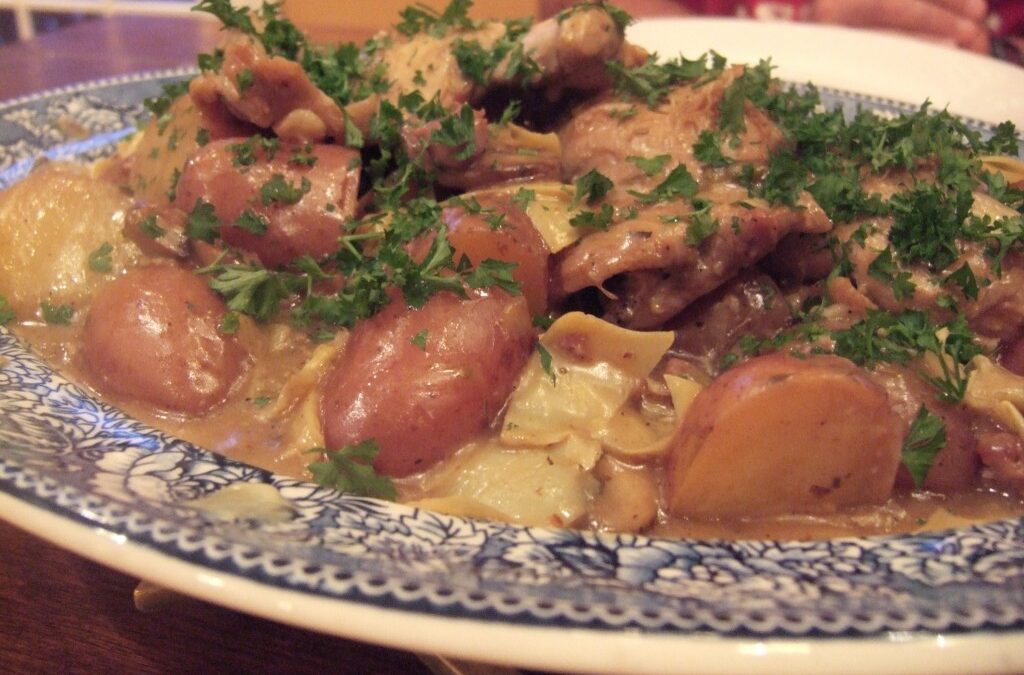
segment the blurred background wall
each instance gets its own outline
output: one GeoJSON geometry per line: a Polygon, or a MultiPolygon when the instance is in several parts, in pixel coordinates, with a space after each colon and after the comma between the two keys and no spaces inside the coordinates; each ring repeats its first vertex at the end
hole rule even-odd
{"type": "MultiPolygon", "coordinates": [[[[0,0],[0,43],[31,38],[36,34],[56,30],[65,25],[98,16],[126,15],[167,16],[191,16],[201,21],[205,15],[192,13],[190,9],[195,0],[0,0]]],[[[396,22],[399,12],[413,0],[284,0],[284,13],[302,28],[321,35],[341,31],[366,32],[386,28],[396,22]]],[[[476,0],[470,14],[475,18],[509,18],[535,14],[540,0],[476,0]]],[[[448,4],[448,0],[419,0],[418,4],[441,10],[448,4]]],[[[236,6],[260,7],[262,0],[234,0],[236,6]]]]}

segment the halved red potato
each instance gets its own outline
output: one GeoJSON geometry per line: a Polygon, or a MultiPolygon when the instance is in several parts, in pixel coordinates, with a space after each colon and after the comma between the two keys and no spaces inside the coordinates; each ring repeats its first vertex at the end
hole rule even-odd
{"type": "Polygon", "coordinates": [[[360,169],[358,152],[337,145],[312,145],[307,153],[304,146],[282,144],[270,155],[251,139],[233,138],[209,143],[190,158],[183,171],[177,186],[176,205],[186,213],[190,213],[200,199],[211,204],[221,225],[220,235],[229,245],[254,253],[266,267],[279,267],[305,254],[320,258],[335,251],[344,225],[355,213],[360,169]],[[294,203],[268,198],[262,192],[267,185],[293,192],[294,203]],[[253,163],[239,165],[239,152],[253,152],[255,159],[253,163]],[[239,225],[240,216],[249,226],[239,225]],[[251,146],[244,150],[238,148],[247,143],[251,146]]]}
{"type": "Polygon", "coordinates": [[[223,401],[245,369],[247,355],[234,336],[225,334],[218,329],[227,310],[223,301],[209,288],[204,279],[185,269],[171,266],[155,266],[134,269],[103,287],[95,296],[86,319],[82,340],[82,357],[91,382],[102,392],[140,400],[164,410],[191,415],[202,414],[223,401]]]}
{"type": "Polygon", "coordinates": [[[698,518],[730,518],[791,513],[829,513],[847,505],[884,503],[895,483],[904,429],[902,421],[891,409],[886,392],[850,361],[832,356],[797,358],[782,353],[755,358],[726,372],[698,395],[689,409],[680,436],[670,458],[668,502],[671,511],[677,515],[698,518]]]}
{"type": "Polygon", "coordinates": [[[376,470],[390,476],[400,477],[422,471],[451,454],[490,424],[506,402],[531,352],[535,337],[525,299],[496,290],[464,299],[449,293],[436,294],[419,310],[410,310],[398,299],[377,316],[358,324],[321,384],[321,416],[327,446],[334,449],[373,438],[381,450],[374,463],[376,470]]]}
{"type": "Polygon", "coordinates": [[[547,311],[549,273],[548,262],[550,255],[548,248],[527,214],[506,196],[480,195],[476,199],[483,210],[475,213],[461,206],[450,206],[443,211],[442,218],[448,228],[448,237],[455,251],[456,260],[465,254],[475,266],[488,258],[517,264],[512,276],[519,283],[532,314],[541,314],[547,311]]]}

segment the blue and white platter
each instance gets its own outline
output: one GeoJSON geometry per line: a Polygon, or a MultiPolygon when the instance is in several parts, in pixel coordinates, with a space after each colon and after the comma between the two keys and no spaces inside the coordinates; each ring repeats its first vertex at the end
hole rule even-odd
{"type": "MultiPolygon", "coordinates": [[[[82,555],[177,591],[258,615],[328,633],[413,650],[536,668],[593,672],[955,672],[1024,670],[1024,521],[1016,519],[921,535],[807,542],[673,540],[554,529],[526,528],[441,515],[416,508],[346,495],[229,460],[152,429],[99,401],[49,368],[6,329],[0,328],[0,517],[82,555]],[[191,503],[239,482],[271,485],[289,506],[289,517],[271,522],[214,516],[191,503]]],[[[0,104],[0,189],[20,179],[38,156],[89,160],[108,152],[143,113],[140,101],[189,71],[165,71],[85,84],[0,104]],[[86,139],[72,140],[61,135],[58,118],[88,132],[86,139]]],[[[829,103],[892,110],[917,108],[886,99],[828,89],[829,103]]],[[[639,40],[649,44],[690,26],[669,21],[641,23],[639,40]]],[[[788,28],[768,25],[757,28],[766,55],[788,28]]],[[[995,120],[975,113],[979,128],[995,120]]]]}

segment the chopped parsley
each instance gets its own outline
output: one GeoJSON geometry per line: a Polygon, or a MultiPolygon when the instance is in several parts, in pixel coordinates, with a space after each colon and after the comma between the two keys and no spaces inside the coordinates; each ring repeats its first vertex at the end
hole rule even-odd
{"type": "Polygon", "coordinates": [[[597,230],[607,230],[611,223],[614,217],[614,209],[610,204],[604,203],[598,211],[583,210],[578,213],[569,220],[570,225],[577,227],[585,227],[597,230]]]}
{"type": "Polygon", "coordinates": [[[286,181],[283,174],[276,173],[260,187],[260,201],[266,207],[274,204],[291,205],[298,203],[311,188],[311,182],[304,175],[301,179],[299,186],[286,181]]]}
{"type": "Polygon", "coordinates": [[[219,236],[220,222],[217,217],[213,205],[199,197],[186,219],[185,233],[189,238],[196,239],[211,243],[219,236]]]}
{"type": "Polygon", "coordinates": [[[663,154],[648,158],[636,156],[627,156],[626,159],[635,165],[647,176],[651,177],[660,173],[666,164],[672,157],[668,154],[663,154]]]}
{"type": "Polygon", "coordinates": [[[551,380],[552,385],[556,385],[557,381],[556,375],[552,366],[552,356],[542,343],[538,342],[537,348],[541,367],[551,380]]]}
{"type": "Polygon", "coordinates": [[[237,311],[229,311],[224,314],[219,326],[219,331],[224,334],[231,335],[236,334],[240,327],[240,317],[237,311]]]}
{"type": "Polygon", "coordinates": [[[694,60],[689,60],[682,56],[661,63],[656,53],[650,55],[644,63],[635,67],[626,67],[622,62],[613,60],[607,64],[607,70],[612,79],[614,93],[622,99],[640,99],[653,108],[665,101],[673,87],[681,83],[716,77],[724,69],[725,61],[720,55],[712,53],[710,66],[708,53],[694,60]]]}
{"type": "Polygon", "coordinates": [[[158,215],[156,213],[152,213],[143,218],[139,223],[139,228],[142,233],[147,236],[154,239],[159,238],[166,234],[166,230],[161,227],[160,228],[158,215]]]}
{"type": "Polygon", "coordinates": [[[714,234],[719,230],[720,224],[718,218],[713,218],[707,210],[694,212],[690,217],[690,221],[686,230],[686,241],[690,246],[699,247],[706,239],[714,234]]]}
{"type": "Polygon", "coordinates": [[[266,233],[268,226],[267,220],[262,216],[249,209],[245,209],[233,223],[238,228],[257,236],[261,236],[266,233]]]}
{"type": "Polygon", "coordinates": [[[865,318],[847,329],[832,333],[835,341],[834,353],[869,369],[878,363],[887,362],[906,364],[927,354],[933,355],[941,371],[940,377],[920,370],[921,377],[937,388],[942,399],[951,402],[962,401],[966,389],[967,379],[965,367],[973,357],[982,353],[967,325],[966,319],[961,315],[942,325],[933,324],[926,313],[916,310],[895,314],[880,310],[869,310],[865,318]],[[939,333],[944,328],[945,339],[940,339],[939,333]]]}
{"type": "Polygon", "coordinates": [[[390,500],[397,499],[397,490],[389,477],[378,475],[371,464],[381,450],[373,439],[335,450],[319,447],[308,450],[309,453],[323,454],[324,460],[309,464],[308,468],[317,484],[343,492],[368,497],[375,497],[390,500]]]}
{"type": "Polygon", "coordinates": [[[574,202],[577,203],[583,201],[588,205],[593,205],[605,197],[605,196],[614,186],[613,182],[595,169],[592,169],[575,181],[575,193],[574,202]]]}
{"type": "Polygon", "coordinates": [[[421,329],[409,340],[412,344],[420,349],[425,351],[429,332],[427,329],[421,329]]]}
{"type": "Polygon", "coordinates": [[[88,259],[89,268],[93,271],[100,273],[109,273],[112,269],[111,255],[113,248],[110,243],[105,242],[89,254],[88,259]]]}
{"type": "Polygon", "coordinates": [[[45,301],[41,303],[41,311],[43,319],[47,324],[54,325],[69,325],[75,313],[74,308],[70,305],[64,304],[55,306],[45,301]]]}
{"type": "Polygon", "coordinates": [[[16,314],[9,304],[7,298],[0,294],[0,325],[5,325],[16,318],[16,314]]]}
{"type": "Polygon", "coordinates": [[[684,164],[679,164],[669,173],[663,181],[648,193],[630,190],[629,194],[635,197],[641,204],[652,204],[671,200],[680,197],[689,199],[696,195],[698,188],[697,183],[684,164]]]}
{"type": "Polygon", "coordinates": [[[719,134],[710,130],[705,130],[700,133],[697,142],[693,145],[694,157],[704,165],[712,167],[725,167],[733,162],[723,154],[721,148],[721,138],[719,134]]]}
{"type": "Polygon", "coordinates": [[[945,447],[947,438],[945,426],[939,417],[930,413],[923,404],[919,409],[916,416],[902,445],[901,454],[902,461],[910,473],[916,488],[920,489],[924,482],[936,456],[945,447]]]}
{"type": "Polygon", "coordinates": [[[512,201],[524,211],[528,208],[528,206],[536,200],[536,191],[526,188],[519,188],[516,193],[512,197],[512,201]]]}

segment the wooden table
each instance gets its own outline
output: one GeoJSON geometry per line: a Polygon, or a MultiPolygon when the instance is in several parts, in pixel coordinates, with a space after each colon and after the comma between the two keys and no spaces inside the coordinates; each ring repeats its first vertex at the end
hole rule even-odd
{"type": "MultiPolygon", "coordinates": [[[[136,611],[131,601],[136,580],[63,551],[0,521],[0,673],[53,672],[195,673],[262,672],[405,673],[424,675],[431,672],[412,654],[316,634],[188,599],[151,615],[136,611]]],[[[208,50],[216,38],[217,25],[198,20],[180,19],[109,18],[86,21],[27,42],[0,47],[0,100],[47,88],[100,77],[194,63],[197,51],[208,50]]],[[[363,36],[333,32],[316,38],[355,39],[363,36]]]]}

